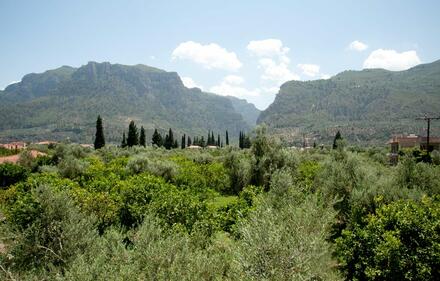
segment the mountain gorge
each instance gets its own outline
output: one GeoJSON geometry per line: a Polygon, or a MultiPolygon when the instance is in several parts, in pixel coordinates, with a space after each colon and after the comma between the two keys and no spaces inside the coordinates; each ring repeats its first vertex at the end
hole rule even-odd
{"type": "MultiPolygon", "coordinates": [[[[96,117],[99,113],[104,119],[106,135],[109,141],[118,142],[131,119],[135,121],[139,127],[143,125],[150,135],[155,128],[165,131],[172,127],[177,133],[206,135],[209,129],[222,134],[227,130],[233,135],[238,135],[239,130],[250,130],[252,123],[237,110],[238,103],[243,107],[243,101],[203,92],[198,88],[189,89],[185,87],[177,73],[165,71],[143,65],[128,66],[117,64],[89,62],[88,64],[78,68],[65,66],[39,74],[29,74],[23,77],[22,81],[8,86],[4,91],[0,91],[0,140],[10,140],[14,139],[35,140],[49,139],[60,140],[68,138],[75,141],[91,143],[93,136],[96,117]]],[[[254,114],[251,120],[255,123],[256,118],[254,114]]]]}
{"type": "MultiPolygon", "coordinates": [[[[408,70],[396,72],[379,69],[368,69],[360,71],[345,71],[327,80],[301,81],[290,81],[283,84],[273,103],[259,115],[258,122],[267,124],[272,131],[288,142],[301,142],[303,136],[314,138],[318,141],[328,142],[339,129],[343,136],[353,142],[383,144],[392,134],[409,133],[427,134],[424,130],[426,124],[414,119],[425,114],[432,115],[440,115],[440,60],[432,63],[419,65],[408,70]]],[[[440,134],[439,126],[432,126],[432,134],[440,134]]]]}

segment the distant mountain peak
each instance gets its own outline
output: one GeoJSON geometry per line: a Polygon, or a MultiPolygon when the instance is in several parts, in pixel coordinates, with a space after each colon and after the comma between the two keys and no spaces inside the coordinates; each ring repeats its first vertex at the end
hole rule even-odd
{"type": "Polygon", "coordinates": [[[129,120],[137,120],[138,126],[143,126],[150,134],[156,128],[163,130],[172,128],[178,133],[205,135],[210,129],[220,134],[228,130],[231,135],[237,134],[241,130],[249,130],[251,126],[246,123],[241,113],[237,112],[231,101],[225,97],[205,93],[198,89],[187,89],[176,72],[169,72],[141,64],[131,66],[106,62],[91,62],[76,68],[65,66],[37,74],[26,75],[21,82],[10,86],[0,93],[2,102],[0,106],[0,139],[11,137],[26,139],[51,139],[58,140],[68,137],[72,140],[82,141],[90,143],[93,136],[94,121],[99,113],[104,119],[109,141],[118,142],[129,120]]]}

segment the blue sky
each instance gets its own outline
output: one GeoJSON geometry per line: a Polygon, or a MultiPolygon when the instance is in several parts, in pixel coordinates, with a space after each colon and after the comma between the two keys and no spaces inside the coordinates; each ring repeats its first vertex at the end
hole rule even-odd
{"type": "Polygon", "coordinates": [[[303,80],[327,78],[344,70],[380,67],[392,70],[403,70],[419,63],[425,63],[440,59],[440,1],[237,1],[39,1],[1,0],[0,8],[0,89],[15,81],[20,81],[23,75],[33,72],[40,72],[63,65],[80,66],[90,61],[130,64],[146,64],[170,71],[177,71],[188,86],[199,86],[204,90],[224,95],[229,94],[248,99],[262,109],[267,107],[274,98],[279,86],[287,80],[296,79],[303,80]]]}

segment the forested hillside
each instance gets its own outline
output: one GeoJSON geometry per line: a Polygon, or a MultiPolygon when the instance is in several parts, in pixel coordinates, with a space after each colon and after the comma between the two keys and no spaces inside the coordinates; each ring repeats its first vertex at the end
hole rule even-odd
{"type": "MultiPolygon", "coordinates": [[[[406,71],[394,72],[381,69],[370,69],[359,71],[345,71],[327,80],[304,81],[291,81],[284,84],[272,105],[260,114],[258,123],[265,123],[271,127],[273,131],[292,140],[300,138],[305,134],[311,136],[316,136],[318,140],[327,140],[334,135],[337,130],[342,131],[343,135],[351,141],[362,142],[383,143],[392,133],[417,133],[424,134],[423,128],[427,125],[414,119],[425,114],[440,114],[440,60],[432,63],[417,66],[406,71]]],[[[439,135],[440,131],[434,125],[433,133],[439,135]]]]}
{"type": "Polygon", "coordinates": [[[150,136],[156,127],[162,131],[172,128],[178,133],[197,134],[206,134],[208,130],[223,133],[228,130],[231,135],[238,135],[239,130],[247,130],[251,127],[245,122],[241,114],[236,111],[228,98],[202,92],[198,89],[187,89],[182,83],[177,73],[165,71],[143,65],[129,66],[116,64],[91,62],[79,68],[65,66],[39,74],[27,74],[21,82],[8,86],[0,95],[0,140],[17,139],[33,140],[46,139],[62,140],[68,138],[74,141],[91,143],[96,116],[100,114],[104,120],[106,137],[109,141],[120,142],[123,130],[131,120],[144,127],[150,136]]]}

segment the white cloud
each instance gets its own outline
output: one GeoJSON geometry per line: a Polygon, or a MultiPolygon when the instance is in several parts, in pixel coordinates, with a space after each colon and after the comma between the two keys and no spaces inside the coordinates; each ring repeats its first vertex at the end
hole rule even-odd
{"type": "Polygon", "coordinates": [[[243,84],[244,80],[241,76],[233,75],[229,75],[224,78],[224,81],[228,83],[228,84],[237,85],[243,84]]]}
{"type": "Polygon", "coordinates": [[[203,89],[203,87],[197,84],[192,78],[188,77],[181,77],[181,79],[185,87],[189,88],[193,88],[197,87],[198,88],[203,89]]]}
{"type": "Polygon", "coordinates": [[[363,68],[382,68],[395,71],[405,70],[410,68],[421,63],[421,61],[417,54],[414,50],[403,52],[400,53],[394,50],[377,49],[370,54],[368,58],[364,61],[363,68]]]}
{"type": "Polygon", "coordinates": [[[356,40],[352,42],[351,42],[348,47],[349,50],[352,50],[361,52],[367,49],[368,47],[369,46],[364,43],[360,41],[356,40]]]}
{"type": "Polygon", "coordinates": [[[173,52],[172,55],[173,59],[190,60],[201,65],[208,69],[222,69],[231,71],[235,71],[241,68],[242,64],[235,53],[227,51],[226,49],[214,43],[203,45],[199,43],[191,41],[181,43],[173,52]]]}
{"type": "Polygon", "coordinates": [[[263,70],[263,74],[261,75],[261,79],[276,82],[278,86],[287,81],[292,80],[298,80],[301,78],[291,71],[286,63],[282,62],[276,62],[275,60],[267,58],[259,59],[259,65],[263,70]]]}
{"type": "Polygon", "coordinates": [[[292,72],[289,68],[290,60],[287,55],[290,50],[289,48],[284,46],[281,40],[277,39],[267,39],[263,40],[250,41],[247,47],[248,51],[253,55],[259,58],[258,62],[259,66],[263,73],[261,75],[261,79],[274,83],[278,86],[287,81],[292,80],[299,80],[299,76],[292,72]]]}
{"type": "Polygon", "coordinates": [[[310,77],[314,77],[318,75],[320,71],[320,66],[315,64],[298,64],[297,66],[302,70],[303,74],[310,77]]]}
{"type": "Polygon", "coordinates": [[[265,57],[282,56],[286,55],[289,51],[289,48],[285,47],[283,47],[283,44],[281,40],[277,39],[266,39],[264,40],[252,41],[251,40],[247,46],[247,49],[253,54],[260,57],[265,57]]]}
{"type": "Polygon", "coordinates": [[[224,96],[233,96],[242,98],[251,97],[255,97],[260,95],[259,89],[249,90],[240,85],[242,85],[244,81],[242,77],[234,75],[230,75],[225,77],[224,77],[220,84],[214,86],[209,89],[209,92],[224,96]]]}

